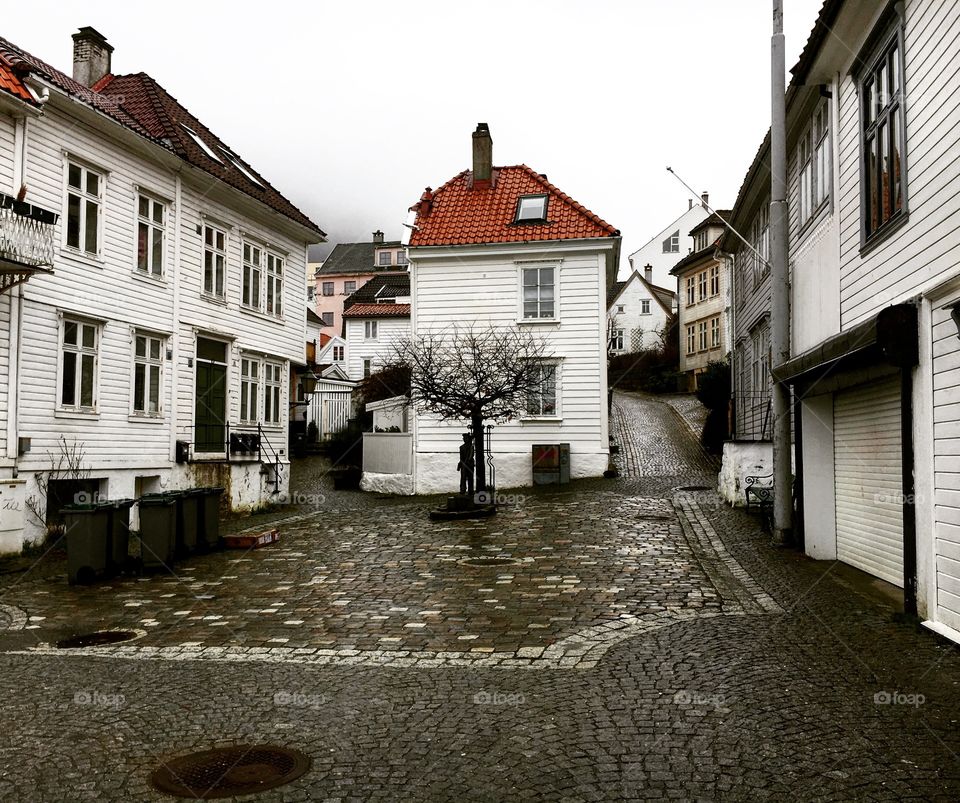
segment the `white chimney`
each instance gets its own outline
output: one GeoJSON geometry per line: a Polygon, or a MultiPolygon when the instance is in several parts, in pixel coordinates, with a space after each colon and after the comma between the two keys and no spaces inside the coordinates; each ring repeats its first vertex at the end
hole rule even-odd
{"type": "Polygon", "coordinates": [[[653,284],[653,266],[647,263],[644,267],[644,278],[648,283],[653,284]]]}
{"type": "Polygon", "coordinates": [[[85,26],[72,36],[74,44],[73,49],[73,78],[79,83],[90,88],[105,76],[111,72],[111,56],[114,49],[107,41],[103,35],[91,27],[85,26]]]}

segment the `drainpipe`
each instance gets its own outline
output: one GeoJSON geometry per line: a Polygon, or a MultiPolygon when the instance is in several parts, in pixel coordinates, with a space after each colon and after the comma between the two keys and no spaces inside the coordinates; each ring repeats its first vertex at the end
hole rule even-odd
{"type": "MultiPolygon", "coordinates": [[[[11,288],[9,293],[8,364],[7,410],[6,437],[7,444],[6,457],[15,461],[19,459],[19,410],[20,370],[22,351],[23,283],[11,288]]],[[[26,183],[28,124],[26,116],[15,119],[14,128],[13,195],[26,183]]],[[[11,475],[16,478],[18,471],[15,463],[11,475]]]]}
{"type": "Polygon", "coordinates": [[[182,251],[182,177],[178,168],[175,175],[174,216],[174,253],[172,263],[172,289],[171,356],[168,386],[170,405],[170,461],[176,466],[176,445],[178,429],[178,397],[177,390],[180,380],[179,374],[180,366],[180,330],[179,326],[180,306],[180,271],[182,251]]]}
{"type": "Polygon", "coordinates": [[[735,258],[734,254],[723,251],[718,248],[715,254],[728,265],[729,285],[729,323],[728,342],[730,358],[731,390],[730,408],[728,408],[728,420],[730,416],[729,412],[732,408],[732,420],[728,422],[728,427],[731,437],[735,440],[737,436],[737,414],[736,401],[738,374],[736,370],[737,359],[736,348],[736,287],[735,258]]]}
{"type": "MultiPolygon", "coordinates": [[[[779,366],[790,359],[790,319],[788,257],[788,225],[785,84],[785,43],[783,31],[783,0],[773,0],[773,33],[771,45],[771,84],[772,96],[771,139],[771,194],[770,217],[772,302],[771,317],[771,346],[773,366],[779,366]]],[[[773,470],[774,479],[773,540],[776,545],[786,544],[792,539],[792,490],[790,389],[782,382],[773,382],[773,470]]]]}

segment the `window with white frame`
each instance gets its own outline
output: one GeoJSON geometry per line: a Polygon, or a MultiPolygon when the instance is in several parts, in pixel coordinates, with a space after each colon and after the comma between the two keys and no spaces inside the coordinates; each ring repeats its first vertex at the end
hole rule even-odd
{"type": "Polygon", "coordinates": [[[625,312],[625,305],[617,305],[617,313],[620,314],[624,314],[625,312]]]}
{"type": "Polygon", "coordinates": [[[692,275],[686,278],[686,291],[687,305],[691,306],[695,304],[695,279],[692,275]]]}
{"type": "Polygon", "coordinates": [[[696,353],[696,329],[695,325],[687,325],[687,355],[696,353]]]}
{"type": "Polygon", "coordinates": [[[527,396],[527,407],[526,411],[528,417],[553,417],[558,415],[557,399],[558,395],[557,380],[557,365],[547,363],[541,363],[530,368],[533,373],[533,387],[527,396]]]}
{"type": "Polygon", "coordinates": [[[397,265],[403,266],[409,264],[409,260],[407,255],[405,251],[401,250],[397,252],[397,265]]]}
{"type": "Polygon", "coordinates": [[[662,248],[662,253],[679,253],[680,247],[680,233],[678,229],[673,234],[663,241],[662,248]]]}
{"type": "Polygon", "coordinates": [[[350,295],[356,292],[357,286],[356,280],[348,280],[344,282],[343,295],[350,295]]]}
{"type": "Polygon", "coordinates": [[[533,195],[521,196],[518,200],[515,223],[526,223],[546,221],[547,214],[548,196],[539,194],[533,195]]]}
{"type": "Polygon", "coordinates": [[[651,313],[651,299],[641,299],[641,314],[647,315],[651,313]]]}
{"type": "Polygon", "coordinates": [[[798,159],[799,171],[799,216],[801,226],[809,221],[820,209],[829,196],[830,178],[830,162],[828,108],[826,102],[821,102],[800,139],[798,159]]]}
{"type": "Polygon", "coordinates": [[[720,329],[720,317],[715,317],[710,320],[710,346],[712,349],[719,348],[721,344],[720,329]]]}
{"type": "Polygon", "coordinates": [[[364,358],[363,361],[363,377],[366,378],[370,376],[372,372],[372,360],[369,358],[364,358]]]}
{"type": "Polygon", "coordinates": [[[262,249],[258,246],[245,242],[243,246],[243,271],[241,304],[247,308],[260,309],[261,284],[263,273],[263,263],[264,255],[262,249]]]}
{"type": "Polygon", "coordinates": [[[61,334],[60,385],[60,408],[67,410],[89,412],[95,411],[97,404],[97,386],[100,330],[100,326],[94,323],[66,318],[62,321],[61,334]]]}
{"type": "Polygon", "coordinates": [[[164,338],[156,335],[134,332],[134,356],[133,399],[132,412],[137,415],[157,416],[161,413],[162,401],[162,382],[164,346],[164,338]]]}
{"type": "Polygon", "coordinates": [[[258,403],[260,392],[260,359],[243,357],[241,363],[240,420],[246,423],[256,423],[258,414],[258,403]]]}
{"type": "Polygon", "coordinates": [[[225,232],[207,223],[204,227],[204,277],[203,292],[221,299],[225,297],[226,243],[226,236],[225,232]]]}
{"type": "Polygon", "coordinates": [[[378,321],[372,320],[364,321],[364,339],[374,341],[378,339],[378,321]]]}
{"type": "Polygon", "coordinates": [[[100,252],[100,226],[102,209],[104,178],[101,173],[85,166],[69,161],[67,171],[66,246],[96,257],[100,252]]]}
{"type": "Polygon", "coordinates": [[[611,329],[609,348],[612,351],[622,351],[624,348],[624,329],[621,328],[611,329]]]}
{"type": "Polygon", "coordinates": [[[720,294],[719,265],[711,267],[709,272],[710,292],[710,296],[714,297],[720,294]]]}
{"type": "Polygon", "coordinates": [[[761,326],[752,334],[751,341],[752,360],[751,373],[751,383],[754,392],[763,392],[768,388],[769,365],[769,356],[767,332],[766,326],[761,326]]]}
{"type": "Polygon", "coordinates": [[[315,296],[315,285],[312,284],[307,286],[307,300],[313,300],[315,296]]]}
{"type": "Polygon", "coordinates": [[[283,365],[266,361],[263,365],[264,390],[263,403],[263,420],[266,425],[279,425],[281,421],[281,404],[283,365]]]}
{"type": "Polygon", "coordinates": [[[707,296],[708,279],[707,272],[703,271],[698,274],[698,300],[702,301],[706,300],[707,296]]]}
{"type": "Polygon", "coordinates": [[[522,316],[524,320],[551,319],[556,318],[556,297],[555,290],[556,266],[545,266],[543,267],[523,267],[522,272],[522,316]]]}
{"type": "Polygon", "coordinates": [[[266,259],[265,312],[269,315],[281,318],[283,310],[282,298],[283,292],[283,258],[267,251],[266,259]]]}
{"type": "Polygon", "coordinates": [[[140,272],[155,276],[162,276],[164,271],[165,234],[166,228],[166,204],[141,192],[138,197],[137,246],[137,268],[140,272]]]}
{"type": "Polygon", "coordinates": [[[708,330],[707,321],[700,321],[697,325],[698,331],[699,351],[706,351],[708,347],[708,330]]]}
{"type": "Polygon", "coordinates": [[[343,362],[344,358],[344,346],[334,346],[332,349],[332,357],[334,362],[343,362]]]}
{"type": "Polygon", "coordinates": [[[323,281],[322,284],[322,296],[334,296],[334,291],[335,283],[331,281],[323,281]]]}
{"type": "Polygon", "coordinates": [[[378,255],[378,262],[379,266],[390,266],[392,263],[392,252],[388,251],[380,251],[378,255]]]}

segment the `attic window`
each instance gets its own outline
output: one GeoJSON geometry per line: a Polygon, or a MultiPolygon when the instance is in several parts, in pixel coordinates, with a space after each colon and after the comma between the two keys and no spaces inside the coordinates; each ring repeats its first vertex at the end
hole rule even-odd
{"type": "Polygon", "coordinates": [[[518,203],[515,223],[538,222],[546,221],[548,195],[528,195],[526,196],[521,196],[518,203]]]}
{"type": "Polygon", "coordinates": [[[260,187],[263,188],[262,182],[254,176],[250,170],[240,161],[238,157],[226,148],[221,148],[221,151],[228,161],[251,182],[260,187]]]}
{"type": "Polygon", "coordinates": [[[188,133],[196,145],[210,158],[218,163],[223,164],[222,160],[213,149],[202,140],[198,134],[186,125],[181,123],[182,128],[188,133]]]}

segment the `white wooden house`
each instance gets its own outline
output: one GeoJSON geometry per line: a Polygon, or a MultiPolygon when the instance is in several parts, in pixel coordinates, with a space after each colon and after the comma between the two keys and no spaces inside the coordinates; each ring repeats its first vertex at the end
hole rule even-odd
{"type": "MultiPolygon", "coordinates": [[[[474,164],[435,191],[427,190],[418,205],[409,245],[413,334],[449,331],[453,325],[516,326],[538,332],[547,342],[554,370],[544,380],[543,391],[518,419],[494,427],[491,444],[498,488],[524,486],[532,484],[532,447],[536,444],[569,444],[571,477],[600,476],[608,467],[609,454],[606,385],[606,294],[616,277],[620,243],[619,232],[525,165],[492,168],[492,144],[487,126],[481,124],[473,136],[474,164]]],[[[369,435],[364,440],[364,487],[418,493],[446,492],[458,489],[457,454],[466,422],[444,423],[417,409],[405,445],[397,445],[403,434],[369,435]]]]}
{"type": "MultiPolygon", "coordinates": [[[[792,358],[771,368],[774,378],[790,385],[797,401],[794,423],[796,488],[805,551],[814,558],[842,561],[903,591],[905,609],[917,612],[929,627],[960,642],[960,383],[960,204],[954,189],[960,176],[960,104],[948,66],[960,62],[960,39],[944,32],[960,30],[960,5],[924,0],[888,3],[875,0],[831,0],[825,4],[792,77],[787,96],[788,118],[792,358]]],[[[763,316],[763,284],[759,281],[755,316],[763,316]]],[[[757,190],[752,205],[759,211],[765,200],[757,190]]],[[[764,171],[762,150],[753,172],[764,171]]],[[[746,220],[763,214],[746,210],[746,220]]]]}
{"type": "Polygon", "coordinates": [[[344,339],[346,343],[346,374],[352,380],[360,380],[379,370],[389,363],[394,354],[394,345],[410,335],[410,312],[411,308],[410,275],[405,271],[377,274],[345,301],[343,317],[344,323],[344,339]]]}
{"type": "Polygon", "coordinates": [[[2,39],[0,56],[44,102],[40,113],[12,119],[0,109],[0,177],[4,191],[16,193],[23,183],[28,202],[61,215],[53,233],[53,275],[38,276],[0,299],[0,336],[10,344],[0,382],[14,402],[6,411],[3,472],[23,478],[30,509],[23,532],[6,540],[7,548],[41,537],[46,512],[68,499],[44,498],[39,480],[58,462],[62,448],[80,449],[86,486],[108,497],[136,497],[143,491],[207,484],[223,485],[234,508],[252,508],[282,496],[289,481],[287,446],[289,364],[303,360],[305,337],[304,277],[307,245],[322,240],[322,231],[150,77],[142,73],[118,77],[109,70],[112,48],[97,31],[86,27],[74,36],[74,75],[70,77],[2,39]]]}
{"type": "Polygon", "coordinates": [[[668,321],[676,303],[675,292],[652,284],[652,266],[645,266],[643,275],[636,269],[625,281],[616,283],[609,294],[607,306],[609,343],[608,348],[611,355],[634,352],[659,347],[662,343],[668,321]]]}
{"type": "Polygon", "coordinates": [[[651,283],[655,285],[675,289],[676,285],[675,279],[670,275],[670,271],[678,261],[694,249],[694,241],[689,232],[710,215],[704,204],[709,204],[709,194],[703,193],[700,203],[696,203],[691,199],[685,212],[657,233],[639,249],[629,254],[626,265],[623,269],[623,280],[627,279],[635,272],[644,270],[645,266],[650,265],[652,269],[651,283]]]}

